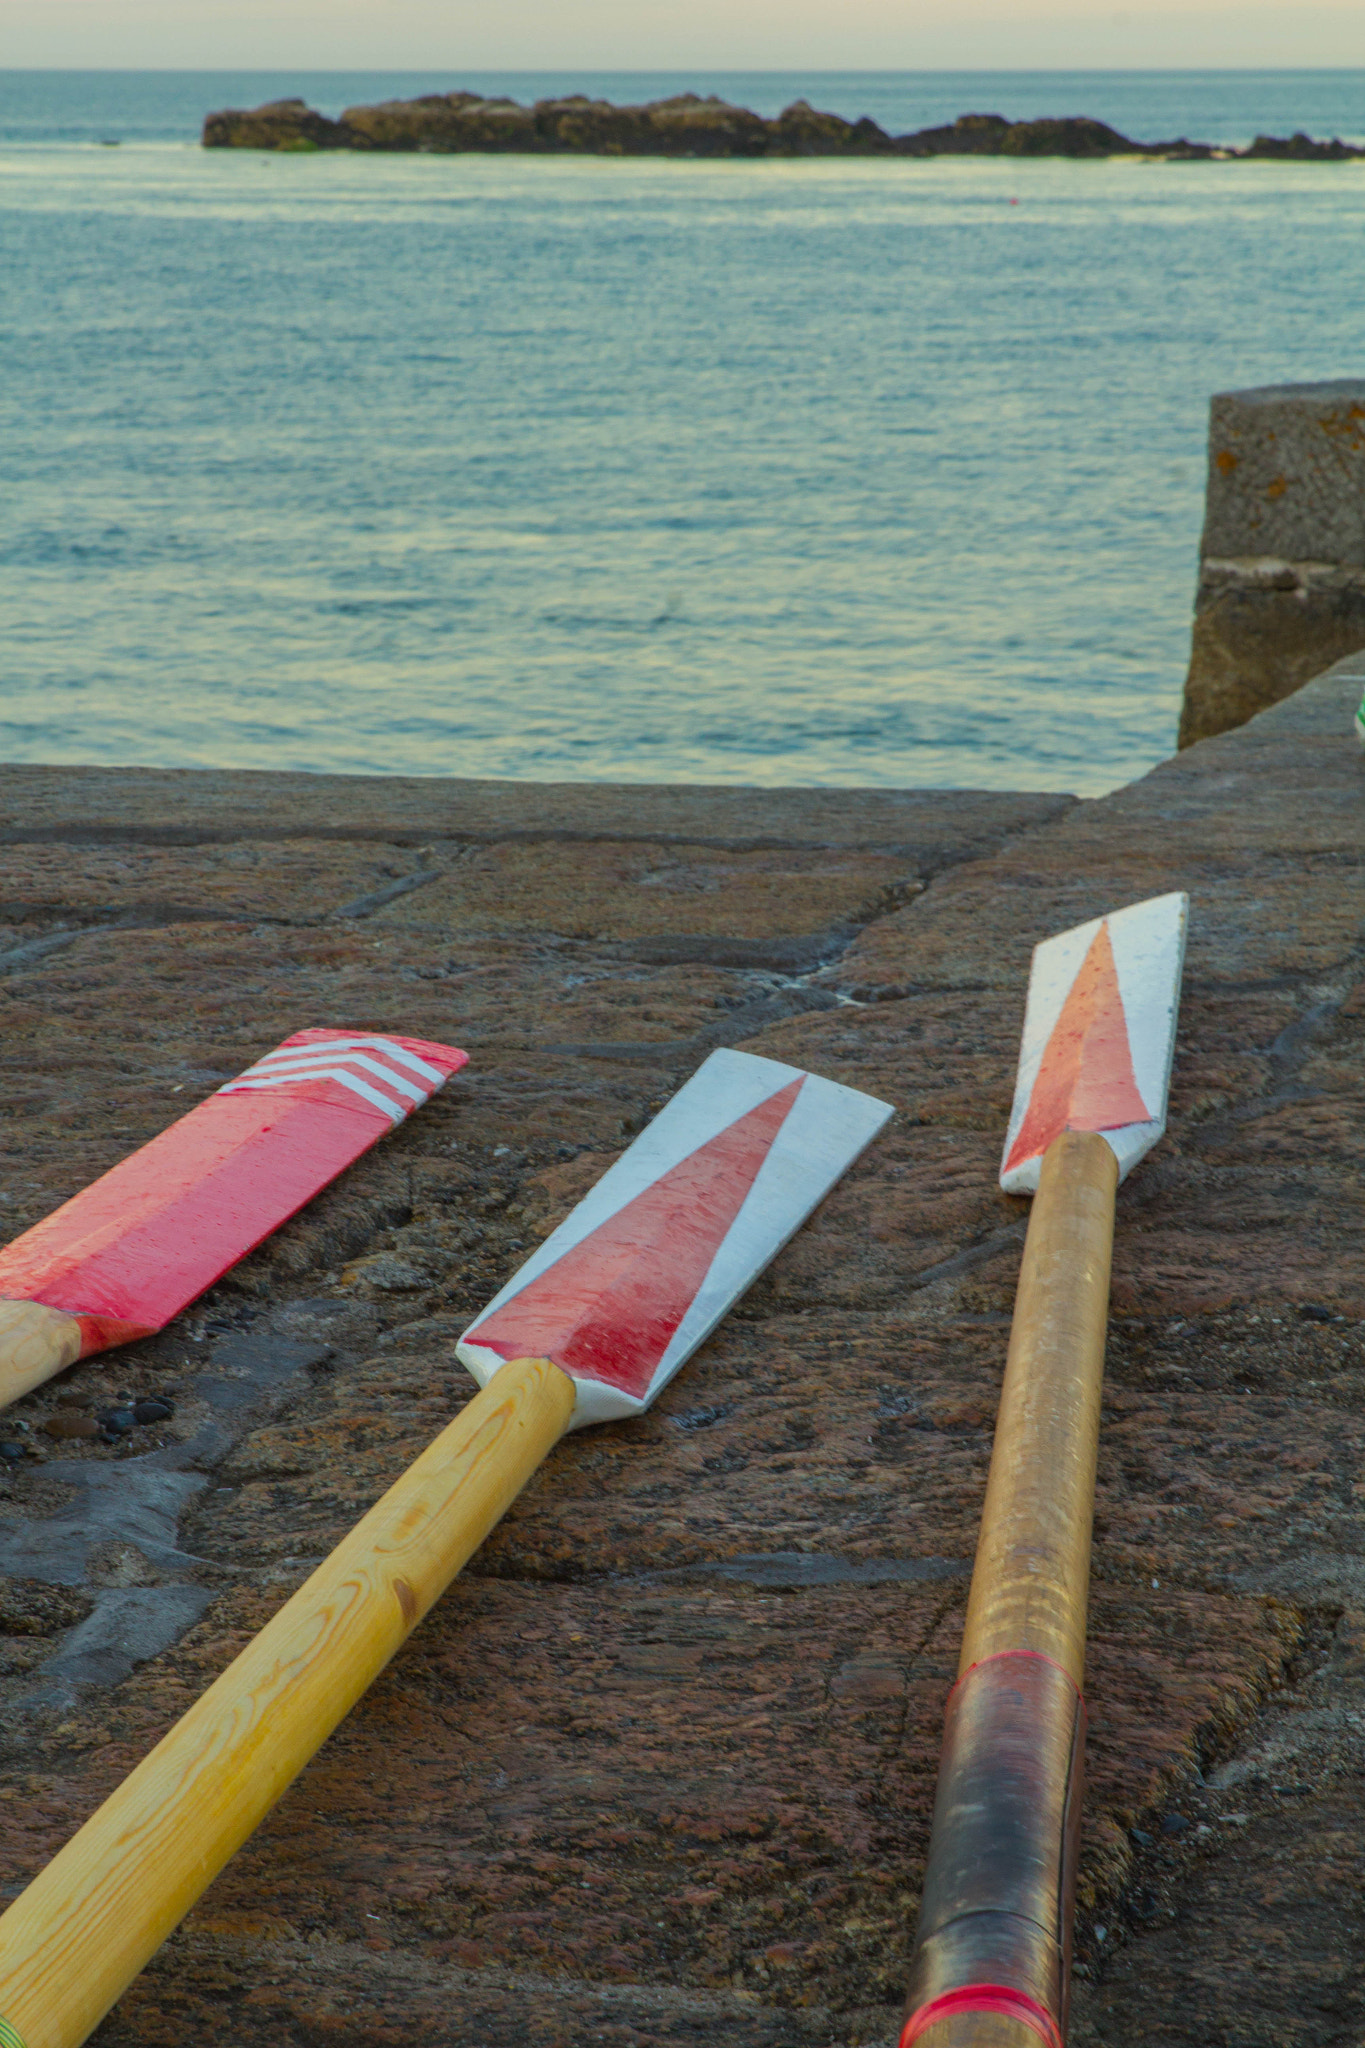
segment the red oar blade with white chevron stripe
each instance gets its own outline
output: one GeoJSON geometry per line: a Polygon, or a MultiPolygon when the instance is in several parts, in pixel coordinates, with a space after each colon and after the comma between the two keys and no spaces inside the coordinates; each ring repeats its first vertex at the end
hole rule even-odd
{"type": "Polygon", "coordinates": [[[1040,943],[1034,950],[1016,1089],[999,1180],[1010,1193],[1036,1192],[1043,1153],[1063,1130],[1098,1132],[1116,1153],[1121,1179],[1164,1133],[1177,1021],[1189,898],[1180,891],[1126,907],[1040,943]]]}
{"type": "MultiPolygon", "coordinates": [[[[468,1057],[455,1048],[416,1039],[317,1028],[298,1032],[0,1252],[0,1305],[29,1302],[60,1313],[52,1327],[63,1339],[55,1370],[75,1357],[158,1330],[461,1068],[468,1057]]],[[[6,1377],[3,1335],[0,1331],[0,1399],[22,1390],[6,1377]]],[[[12,1308],[5,1319],[18,1328],[12,1308]]]]}
{"type": "Polygon", "coordinates": [[[777,1062],[731,1050],[714,1052],[465,1333],[458,1346],[460,1358],[482,1385],[513,1358],[548,1357],[573,1379],[578,1392],[572,1426],[634,1414],[645,1408],[797,1229],[891,1115],[891,1107],[863,1093],[777,1062]]]}

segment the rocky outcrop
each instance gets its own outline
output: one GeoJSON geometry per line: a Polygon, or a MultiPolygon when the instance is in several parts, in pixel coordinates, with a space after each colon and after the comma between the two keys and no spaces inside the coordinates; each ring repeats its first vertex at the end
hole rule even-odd
{"type": "Polygon", "coordinates": [[[468,91],[348,108],[336,122],[308,112],[299,101],[277,102],[249,113],[230,111],[210,116],[203,131],[205,147],[321,148],[430,153],[498,152],[740,158],[773,155],[822,155],[892,153],[897,144],[871,120],[852,122],[797,101],[773,122],[717,98],[689,93],[641,106],[617,106],[580,95],[541,101],[529,108],[507,98],[487,99],[468,91]]]}
{"type": "Polygon", "coordinates": [[[533,115],[542,147],[559,152],[612,155],[738,157],[763,156],[768,150],[768,124],[758,116],[716,98],[686,94],[640,107],[618,107],[579,96],[537,103],[533,115]]]}
{"type": "Polygon", "coordinates": [[[1181,746],[1229,729],[1293,692],[1325,667],[1365,645],[1365,380],[1345,380],[1320,384],[1280,386],[1219,394],[1212,399],[1206,513],[1192,640],[1180,730],[1181,746]]]}
{"type": "Polygon", "coordinates": [[[1085,158],[1137,153],[1141,147],[1101,122],[1084,117],[1053,118],[1012,122],[997,114],[965,114],[950,125],[928,129],[900,138],[897,146],[906,153],[920,155],[956,154],[1085,158]]]}
{"type": "Polygon", "coordinates": [[[851,124],[838,116],[813,109],[805,99],[799,99],[786,108],[769,127],[768,155],[810,156],[895,153],[901,145],[867,116],[851,124]]]}
{"type": "Polygon", "coordinates": [[[294,98],[267,103],[251,111],[228,110],[207,116],[202,135],[203,146],[288,151],[309,150],[342,146],[339,125],[310,109],[302,99],[294,98]]]}
{"type": "MultiPolygon", "coordinates": [[[[1187,160],[1239,154],[1186,140],[1145,146],[1134,142],[1103,122],[1080,116],[1011,121],[998,114],[965,114],[953,123],[893,137],[868,117],[852,121],[797,100],[771,121],[714,96],[689,93],[639,106],[621,106],[579,95],[522,105],[513,100],[455,91],[348,109],[334,122],[295,99],[273,102],[251,111],[227,110],[207,116],[203,132],[204,147],[287,150],[331,149],[439,153],[570,153],[597,155],[735,158],[878,155],[1103,158],[1127,153],[1187,160]]],[[[1332,161],[1363,153],[1337,141],[1319,144],[1299,134],[1286,141],[1261,136],[1244,155],[1332,161]]]]}
{"type": "Polygon", "coordinates": [[[529,152],[541,147],[532,111],[507,98],[485,99],[474,93],[455,92],[444,95],[428,95],[412,101],[392,101],[347,109],[339,122],[333,124],[334,138],[328,146],[384,151],[477,152],[529,152]]]}
{"type": "Polygon", "coordinates": [[[773,156],[912,155],[962,154],[1093,157],[1135,152],[1138,146],[1105,124],[1082,117],[1015,122],[994,114],[967,114],[951,125],[894,138],[868,117],[853,122],[797,99],[772,121],[716,97],[689,93],[639,106],[620,106],[578,95],[523,106],[512,100],[459,91],[348,109],[333,122],[293,100],[276,102],[250,112],[227,111],[209,116],[203,134],[205,147],[306,148],[440,153],[491,152],[742,158],[773,156]]]}
{"type": "Polygon", "coordinates": [[[768,122],[717,99],[688,94],[641,107],[618,107],[580,95],[539,102],[529,109],[509,99],[485,100],[466,92],[345,110],[337,124],[335,146],[369,150],[456,153],[471,151],[649,156],[759,156],[768,152],[768,122]]]}
{"type": "Polygon", "coordinates": [[[1342,161],[1365,156],[1365,150],[1348,144],[1337,138],[1327,141],[1316,141],[1300,131],[1287,138],[1258,136],[1243,154],[1246,158],[1297,161],[1342,161]]]}

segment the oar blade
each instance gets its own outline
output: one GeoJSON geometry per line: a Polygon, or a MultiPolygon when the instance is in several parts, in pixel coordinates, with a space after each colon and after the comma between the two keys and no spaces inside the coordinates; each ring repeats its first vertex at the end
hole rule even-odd
{"type": "Polygon", "coordinates": [[[457,1351],[481,1385],[514,1356],[548,1356],[574,1379],[579,1391],[573,1426],[630,1415],[646,1408],[759,1272],[766,1266],[893,1113],[890,1104],[776,1061],[727,1049],[714,1053],[465,1332],[457,1351]]]}
{"type": "Polygon", "coordinates": [[[310,1027],[293,1035],[0,1252],[0,1299],[33,1300],[78,1318],[86,1354],[159,1329],[429,1096],[467,1061],[458,1048],[392,1035],[310,1027]]]}
{"type": "Polygon", "coordinates": [[[1067,1129],[1099,1132],[1117,1156],[1121,1179],[1158,1140],[1165,1128],[1188,916],[1188,896],[1178,891],[1126,907],[1040,943],[1034,950],[1017,1083],[1000,1176],[1001,1186],[1010,1193],[1036,1192],[1043,1153],[1055,1137],[1067,1129]]]}

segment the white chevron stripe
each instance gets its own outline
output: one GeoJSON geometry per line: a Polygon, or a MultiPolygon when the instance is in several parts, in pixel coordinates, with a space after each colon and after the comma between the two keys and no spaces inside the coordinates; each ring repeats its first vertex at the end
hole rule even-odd
{"type": "Polygon", "coordinates": [[[333,1059],[328,1048],[322,1047],[310,1062],[277,1067],[263,1061],[236,1077],[237,1081],[265,1079],[282,1082],[319,1073],[346,1070],[362,1080],[361,1066],[368,1067],[374,1078],[385,1089],[405,1096],[416,1103],[427,1100],[427,1091],[418,1089],[411,1083],[393,1074],[379,1063],[373,1063],[354,1055],[333,1059]]]}
{"type": "MultiPolygon", "coordinates": [[[[432,1091],[421,1087],[368,1055],[357,1052],[342,1056],[341,1063],[349,1068],[362,1067],[416,1103],[425,1102],[432,1091]]],[[[284,1077],[333,1058],[335,1049],[331,1044],[320,1043],[311,1049],[312,1057],[308,1062],[292,1061],[277,1065],[276,1055],[268,1055],[245,1072],[253,1076],[278,1074],[284,1077]]]]}
{"type": "Polygon", "coordinates": [[[268,1075],[256,1075],[253,1071],[224,1086],[218,1093],[228,1093],[240,1090],[286,1086],[295,1081],[323,1078],[334,1080],[382,1109],[397,1124],[409,1113],[406,1104],[396,1104],[364,1080],[340,1067],[312,1066],[305,1068],[294,1068],[268,1075]]]}
{"type": "Polygon", "coordinates": [[[434,1088],[440,1086],[446,1077],[441,1071],[404,1047],[380,1036],[338,1036],[295,1045],[286,1043],[262,1058],[258,1065],[280,1059],[305,1059],[366,1048],[380,1052],[431,1082],[434,1088]]]}

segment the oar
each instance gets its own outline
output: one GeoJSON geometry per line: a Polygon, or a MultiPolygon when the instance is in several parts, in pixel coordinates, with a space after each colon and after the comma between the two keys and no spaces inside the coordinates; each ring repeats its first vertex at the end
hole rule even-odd
{"type": "Polygon", "coordinates": [[[79,1358],[156,1332],[432,1093],[468,1060],[461,1050],[421,1040],[314,1027],[296,1033],[0,1252],[0,1405],[11,1402],[79,1358]]]}
{"type": "Polygon", "coordinates": [[[1025,1245],[956,1685],[949,1701],[902,2048],[1062,2048],[1065,2037],[1085,1723],[1083,1688],[1089,1561],[1116,1187],[1164,1131],[1183,957],[1188,898],[1174,893],[1127,908],[1038,945],[1034,955],[1017,1086],[1000,1179],[1007,1192],[1036,1192],[1025,1245]]]}
{"type": "Polygon", "coordinates": [[[725,1050],[710,1058],[471,1327],[459,1349],[485,1386],[0,1919],[0,2048],[77,2048],[397,1650],[568,1428],[645,1409],[741,1292],[778,1251],[891,1114],[890,1107],[856,1091],[767,1060],[725,1050]]]}

